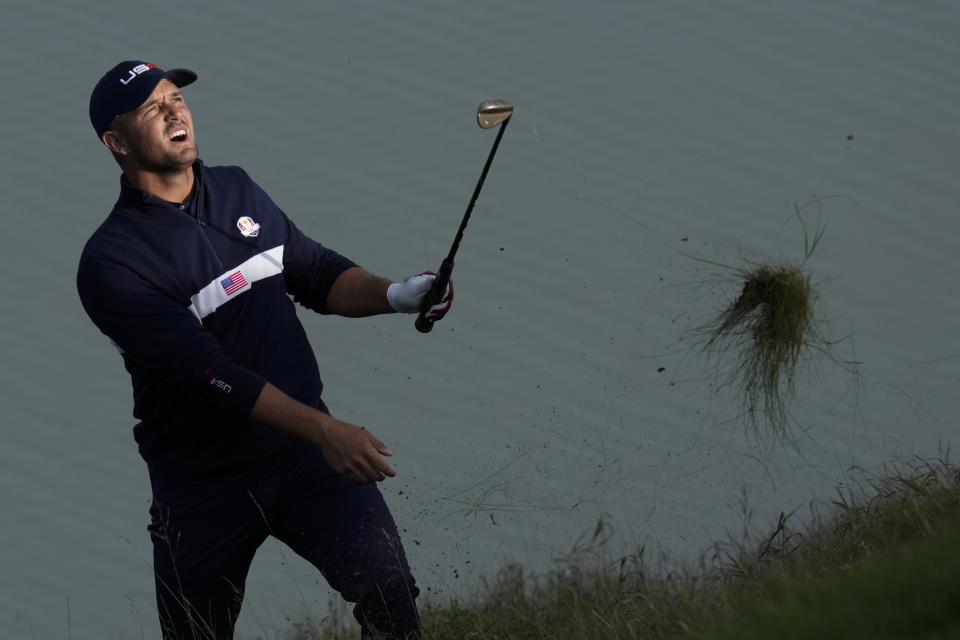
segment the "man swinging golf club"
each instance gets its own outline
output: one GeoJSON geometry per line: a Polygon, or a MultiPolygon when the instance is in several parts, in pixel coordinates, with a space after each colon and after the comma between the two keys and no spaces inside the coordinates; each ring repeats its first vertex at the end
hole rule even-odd
{"type": "MultiPolygon", "coordinates": [[[[77,283],[83,306],[95,324],[118,347],[133,383],[136,442],[149,470],[153,496],[150,527],[159,613],[165,639],[231,638],[242,600],[246,575],[257,548],[271,534],[321,570],[328,582],[352,603],[364,638],[420,638],[415,585],[392,517],[375,483],[395,475],[388,447],[369,431],[330,416],[321,398],[322,385],[316,360],[295,312],[294,302],[320,313],[356,317],[395,312],[417,313],[434,277],[424,273],[395,284],[376,276],[304,235],[242,168],[205,166],[199,159],[193,120],[180,89],[198,78],[188,69],[165,70],[141,61],[124,61],[105,73],[91,93],[89,115],[97,135],[122,168],[120,195],[108,217],[89,239],[80,258],[77,283]]],[[[427,314],[435,322],[451,308],[453,287],[427,314]]]]}

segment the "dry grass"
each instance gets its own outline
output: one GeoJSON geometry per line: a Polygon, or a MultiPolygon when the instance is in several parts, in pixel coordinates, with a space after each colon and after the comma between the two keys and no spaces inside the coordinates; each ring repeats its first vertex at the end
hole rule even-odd
{"type": "MultiPolygon", "coordinates": [[[[612,557],[603,541],[607,539],[603,523],[557,570],[543,576],[529,576],[520,565],[508,565],[471,602],[428,603],[422,610],[425,640],[555,640],[712,638],[721,619],[730,638],[758,630],[738,627],[737,615],[747,603],[765,602],[776,594],[804,593],[813,584],[841,585],[862,567],[881,566],[911,544],[933,541],[945,524],[960,519],[960,472],[946,461],[919,464],[896,476],[868,481],[857,494],[843,494],[828,506],[830,515],[796,529],[783,513],[772,532],[760,539],[731,541],[717,546],[698,566],[674,571],[654,571],[647,564],[643,548],[625,557],[612,557]]],[[[338,640],[357,637],[340,616],[334,625],[297,635],[298,640],[338,640]]],[[[960,609],[951,606],[938,610],[938,624],[960,623],[960,609]]],[[[893,595],[903,579],[902,572],[888,571],[883,574],[893,595]]],[[[830,610],[804,609],[797,615],[829,620],[830,610]]],[[[944,559],[959,557],[954,545],[943,545],[944,559]]],[[[911,614],[923,620],[930,612],[918,609],[911,614]]]]}

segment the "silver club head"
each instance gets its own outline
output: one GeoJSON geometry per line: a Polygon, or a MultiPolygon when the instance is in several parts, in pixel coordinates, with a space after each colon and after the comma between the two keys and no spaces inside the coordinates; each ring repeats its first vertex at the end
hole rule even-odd
{"type": "Polygon", "coordinates": [[[502,100],[486,100],[481,103],[478,108],[477,117],[478,123],[481,128],[486,129],[492,128],[505,121],[510,118],[513,112],[513,106],[502,100]]]}

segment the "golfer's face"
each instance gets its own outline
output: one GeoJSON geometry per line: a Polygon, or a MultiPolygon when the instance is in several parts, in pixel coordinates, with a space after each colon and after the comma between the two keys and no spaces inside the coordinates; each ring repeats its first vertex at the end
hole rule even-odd
{"type": "Polygon", "coordinates": [[[132,112],[123,115],[122,131],[133,156],[144,169],[173,170],[192,164],[198,156],[191,115],[180,89],[168,80],[162,80],[143,104],[132,112]]]}

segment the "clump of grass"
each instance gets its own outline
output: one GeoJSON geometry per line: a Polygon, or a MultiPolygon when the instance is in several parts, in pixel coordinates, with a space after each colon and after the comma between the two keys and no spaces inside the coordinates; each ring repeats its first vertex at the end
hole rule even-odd
{"type": "Polygon", "coordinates": [[[739,387],[747,417],[757,426],[757,417],[761,416],[778,432],[785,432],[788,424],[788,402],[794,396],[797,366],[803,349],[808,346],[820,346],[826,343],[814,320],[814,309],[817,293],[811,284],[810,276],[797,266],[759,263],[741,272],[742,288],[739,296],[720,312],[715,322],[709,328],[705,347],[708,351],[737,353],[733,379],[739,387]]]}
{"type": "Polygon", "coordinates": [[[803,226],[804,248],[802,260],[798,263],[751,262],[744,268],[731,268],[741,286],[740,293],[699,331],[706,336],[702,344],[704,351],[719,358],[732,353],[734,363],[729,372],[728,383],[738,389],[747,422],[757,431],[762,423],[769,425],[775,433],[782,436],[788,432],[790,403],[795,397],[798,366],[807,350],[825,353],[830,345],[815,316],[815,308],[819,295],[804,267],[822,239],[826,227],[818,227],[811,237],[797,207],[795,213],[803,226]]]}

